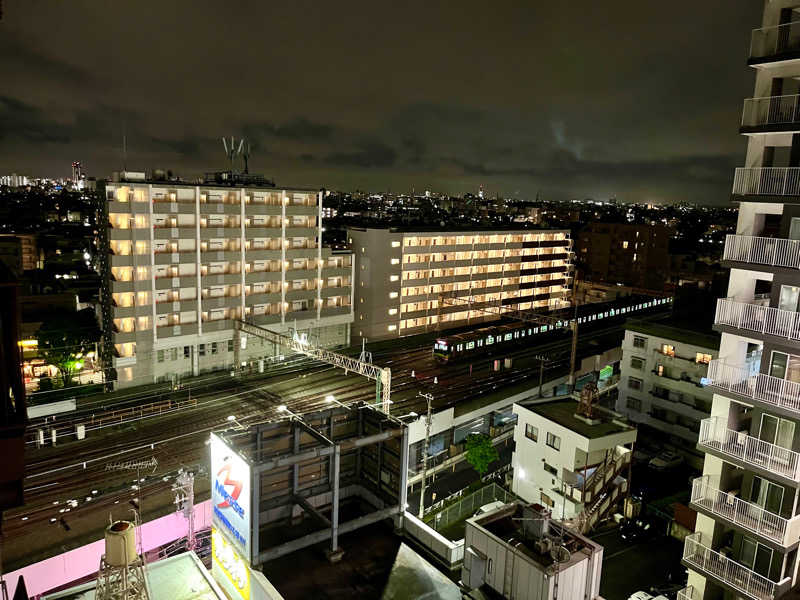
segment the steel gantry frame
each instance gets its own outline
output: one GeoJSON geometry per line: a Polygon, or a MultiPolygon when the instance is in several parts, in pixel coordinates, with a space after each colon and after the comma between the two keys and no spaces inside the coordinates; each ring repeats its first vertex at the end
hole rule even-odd
{"type": "Polygon", "coordinates": [[[237,370],[241,365],[240,356],[242,332],[267,340],[280,345],[294,352],[306,355],[316,360],[344,369],[345,373],[352,372],[376,381],[376,404],[380,404],[383,411],[386,415],[390,415],[391,377],[391,370],[387,367],[380,367],[373,364],[319,347],[299,338],[295,335],[291,336],[272,331],[263,327],[242,321],[235,321],[234,359],[237,370]]]}

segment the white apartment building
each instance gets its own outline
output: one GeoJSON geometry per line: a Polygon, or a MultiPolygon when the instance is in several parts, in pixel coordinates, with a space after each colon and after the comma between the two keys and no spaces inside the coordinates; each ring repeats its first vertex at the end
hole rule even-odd
{"type": "Polygon", "coordinates": [[[572,243],[569,230],[457,231],[407,231],[399,229],[348,229],[348,238],[353,250],[358,281],[354,294],[354,338],[371,340],[408,335],[492,320],[501,308],[549,310],[568,307],[572,278],[572,243]],[[440,303],[442,293],[451,299],[440,303]]]}
{"type": "MultiPolygon", "coordinates": [[[[282,333],[294,329],[329,347],[348,344],[353,315],[351,302],[353,269],[350,253],[335,253],[321,245],[321,192],[313,190],[190,184],[181,182],[146,180],[144,174],[127,174],[123,181],[106,183],[109,256],[109,283],[106,320],[111,329],[118,386],[138,385],[229,367],[233,362],[234,320],[245,320],[282,333]]],[[[244,338],[240,357],[243,364],[258,362],[282,352],[261,340],[244,338]]]]}
{"type": "Polygon", "coordinates": [[[766,0],[761,28],[753,30],[748,64],[755,68],[754,97],[744,101],[741,131],[749,140],[744,166],[735,170],[732,199],[740,205],[737,232],[726,239],[723,260],[731,269],[727,297],[718,300],[714,327],[722,334],[718,359],[710,363],[708,375],[714,392],[711,416],[702,422],[697,447],[705,453],[704,474],[693,482],[691,505],[698,513],[695,533],[686,539],[682,563],[690,569],[686,599],[744,598],[762,600],[798,597],[798,543],[800,539],[800,284],[800,120],[798,85],[800,73],[800,4],[797,0],[766,0]]]}
{"type": "Polygon", "coordinates": [[[606,511],[623,498],[629,492],[629,468],[632,450],[637,436],[637,429],[609,416],[598,416],[591,420],[577,414],[578,402],[568,395],[550,400],[533,400],[515,404],[512,411],[518,416],[514,432],[513,475],[513,492],[527,502],[543,504],[551,509],[554,518],[572,520],[584,531],[598,521],[606,511]]]}
{"type": "Polygon", "coordinates": [[[664,433],[679,447],[696,444],[701,421],[710,415],[713,392],[707,385],[708,364],[718,355],[719,336],[673,327],[660,322],[628,321],[622,347],[621,375],[616,410],[638,424],[642,424],[664,433]]]}

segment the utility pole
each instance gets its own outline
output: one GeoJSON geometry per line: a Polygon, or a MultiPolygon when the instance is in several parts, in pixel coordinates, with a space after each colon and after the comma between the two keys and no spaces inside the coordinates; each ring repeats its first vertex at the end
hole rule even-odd
{"type": "Polygon", "coordinates": [[[578,305],[576,300],[573,306],[575,306],[574,317],[571,324],[572,326],[572,337],[569,382],[569,392],[571,393],[575,390],[576,376],[576,362],[577,354],[578,332],[578,305]]]}
{"type": "Polygon", "coordinates": [[[194,474],[181,470],[172,487],[172,491],[176,492],[175,503],[178,509],[182,510],[184,517],[188,520],[187,550],[193,550],[197,547],[194,524],[194,474]]]}
{"type": "Polygon", "coordinates": [[[425,394],[419,391],[419,396],[425,398],[427,401],[427,411],[425,437],[423,449],[423,458],[422,477],[420,495],[419,511],[418,515],[421,520],[423,518],[424,508],[424,497],[427,472],[427,468],[428,450],[431,424],[433,395],[429,393],[425,394]]]}

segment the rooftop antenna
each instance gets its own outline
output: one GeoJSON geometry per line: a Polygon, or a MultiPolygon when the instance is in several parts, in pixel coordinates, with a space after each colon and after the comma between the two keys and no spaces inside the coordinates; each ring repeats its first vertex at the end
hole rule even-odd
{"type": "Polygon", "coordinates": [[[235,144],[234,137],[231,135],[229,148],[226,138],[224,136],[222,139],[226,155],[230,163],[230,169],[232,173],[234,169],[234,159],[237,154],[241,153],[242,149],[243,139],[240,143],[238,150],[236,149],[235,144]]]}
{"type": "MultiPolygon", "coordinates": [[[[241,143],[240,146],[240,153],[242,154],[244,162],[244,174],[249,174],[248,162],[251,152],[251,147],[249,142],[247,142],[243,152],[241,143]]],[[[241,141],[244,143],[244,140],[241,141]]]]}

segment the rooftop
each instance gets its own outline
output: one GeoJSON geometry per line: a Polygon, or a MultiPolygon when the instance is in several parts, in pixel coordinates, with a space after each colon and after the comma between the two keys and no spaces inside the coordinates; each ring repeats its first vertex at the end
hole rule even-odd
{"type": "Polygon", "coordinates": [[[649,321],[631,320],[626,323],[626,329],[640,333],[646,334],[697,346],[703,348],[715,351],[719,350],[721,335],[716,332],[705,332],[679,326],[677,322],[664,320],[655,322],[649,321]]]}
{"type": "Polygon", "coordinates": [[[360,231],[375,230],[381,230],[393,233],[420,233],[443,234],[451,232],[458,233],[526,233],[532,231],[544,231],[556,233],[571,233],[570,229],[560,229],[543,226],[515,227],[495,225],[481,226],[470,225],[461,227],[421,226],[403,226],[381,227],[350,227],[347,229],[360,231]]]}
{"type": "Polygon", "coordinates": [[[634,430],[634,428],[615,420],[608,415],[601,414],[598,418],[600,422],[595,425],[575,416],[579,403],[570,396],[544,402],[538,400],[520,403],[527,409],[571,430],[588,439],[593,439],[634,430]]]}
{"type": "Polygon", "coordinates": [[[322,188],[312,188],[296,186],[279,186],[262,175],[224,172],[206,173],[204,178],[193,180],[186,180],[174,177],[159,176],[142,172],[132,172],[116,172],[107,180],[107,184],[151,184],[163,187],[192,187],[229,188],[233,187],[256,188],[278,191],[286,190],[308,192],[319,192],[322,188]]]}

